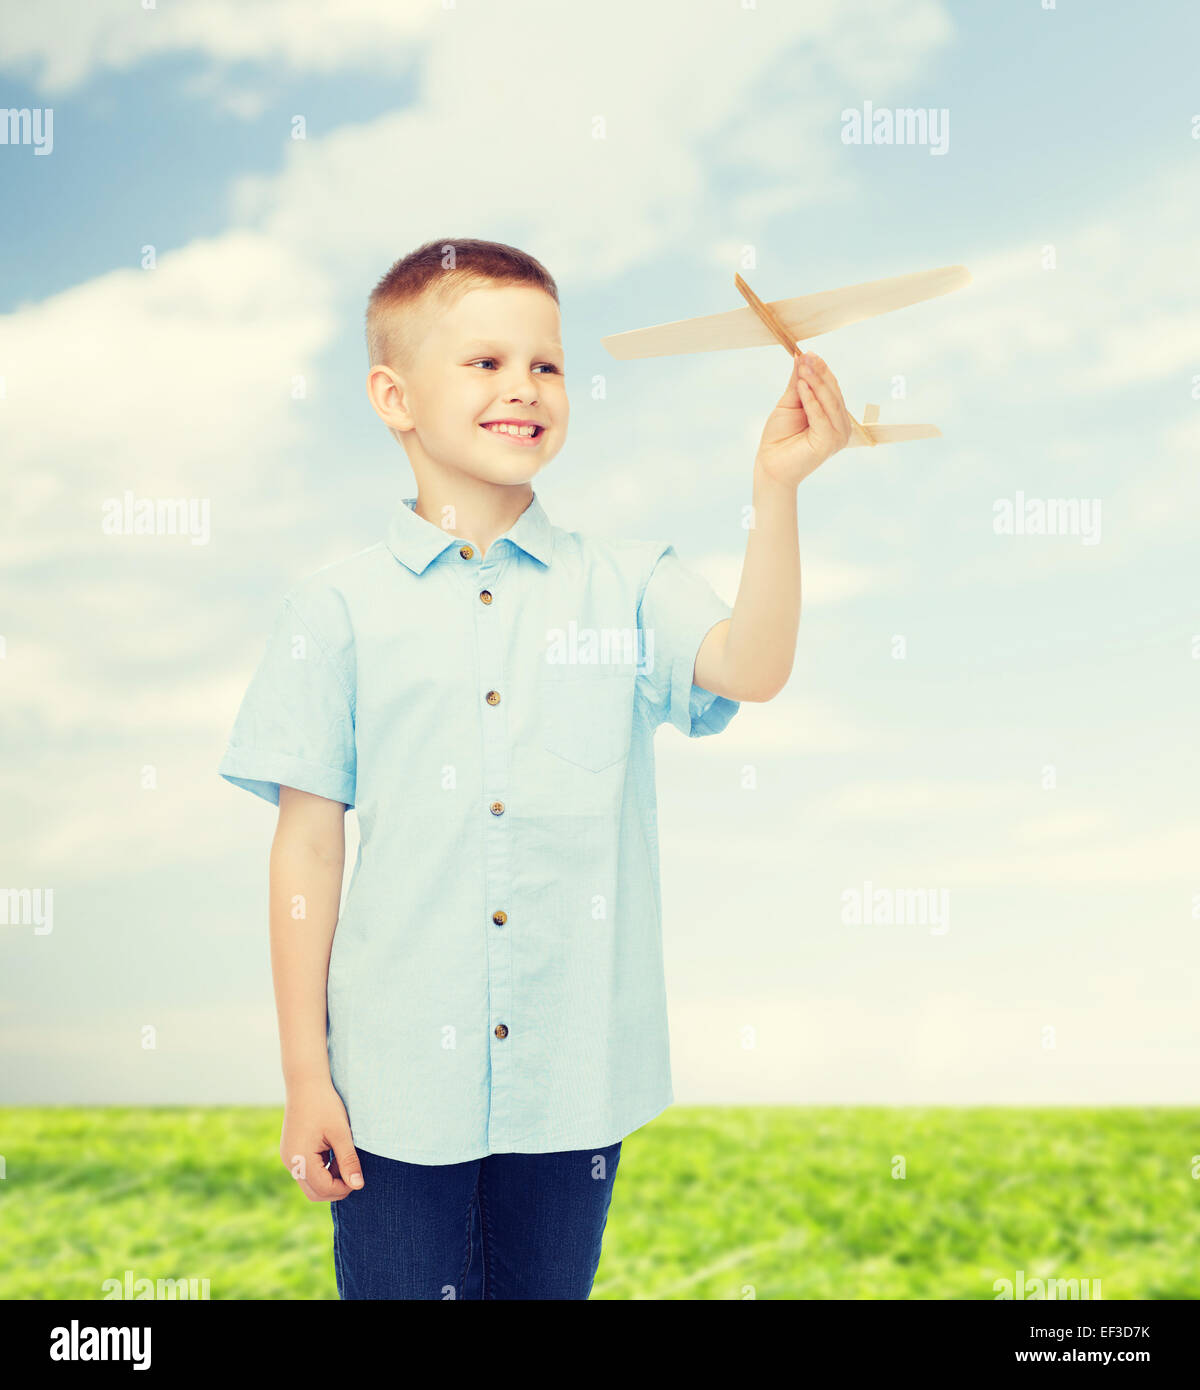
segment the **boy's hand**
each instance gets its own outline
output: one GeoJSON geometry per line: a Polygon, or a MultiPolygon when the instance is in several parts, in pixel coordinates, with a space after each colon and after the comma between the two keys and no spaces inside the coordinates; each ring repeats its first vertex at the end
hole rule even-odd
{"type": "Polygon", "coordinates": [[[352,1142],[351,1129],[343,1103],[331,1081],[323,1080],[288,1089],[280,1149],[281,1158],[311,1202],[339,1201],[363,1184],[360,1161],[352,1142]],[[330,1149],[334,1154],[329,1167],[325,1167],[330,1149]]]}
{"type": "Polygon", "coordinates": [[[850,419],[837,380],[824,361],[815,355],[797,353],[793,357],[792,372],[786,389],[765,424],[760,442],[756,465],[773,481],[796,486],[833,454],[846,446],[852,432],[850,419]]]}

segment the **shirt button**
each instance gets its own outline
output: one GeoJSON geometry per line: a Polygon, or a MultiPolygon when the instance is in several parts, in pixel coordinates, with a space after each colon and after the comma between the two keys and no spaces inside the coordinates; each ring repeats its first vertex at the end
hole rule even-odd
{"type": "Polygon", "coordinates": [[[479,597],[484,604],[491,604],[493,597],[492,593],[486,589],[480,592],[479,597]]]}
{"type": "Polygon", "coordinates": [[[487,691],[486,699],[489,704],[494,706],[499,703],[501,698],[499,693],[494,690],[487,691]]]}
{"type": "Polygon", "coordinates": [[[507,914],[502,910],[498,910],[492,914],[492,920],[494,924],[501,926],[505,924],[507,920],[507,914]]]}
{"type": "Polygon", "coordinates": [[[472,558],[474,552],[472,547],[468,544],[460,548],[459,553],[462,558],[467,559],[472,558]]]}
{"type": "Polygon", "coordinates": [[[502,1039],[508,1035],[508,1027],[502,1023],[495,1026],[494,1032],[496,1037],[502,1039]]]}
{"type": "Polygon", "coordinates": [[[494,801],[490,806],[491,813],[496,816],[503,814],[505,808],[503,802],[499,801],[494,801]]]}

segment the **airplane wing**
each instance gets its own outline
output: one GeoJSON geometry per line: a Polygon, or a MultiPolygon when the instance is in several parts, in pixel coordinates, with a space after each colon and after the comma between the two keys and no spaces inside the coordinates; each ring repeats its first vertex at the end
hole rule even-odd
{"type": "MultiPolygon", "coordinates": [[[[970,272],[960,264],[767,303],[796,343],[853,323],[960,289],[973,281],[970,272]]],[[[775,335],[750,307],[605,336],[601,342],[615,359],[626,360],[763,345],[777,342],[775,335]]]]}

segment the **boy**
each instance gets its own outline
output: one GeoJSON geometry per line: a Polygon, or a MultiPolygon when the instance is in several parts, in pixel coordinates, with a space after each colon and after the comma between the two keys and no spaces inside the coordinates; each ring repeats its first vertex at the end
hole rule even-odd
{"type": "Polygon", "coordinates": [[[271,949],[287,1100],[279,1154],[311,1201],[330,1201],[340,1298],[589,1298],[623,1138],[672,1103],[662,955],[652,734],[667,720],[691,738],[720,732],[744,702],[773,699],[791,674],[800,611],[796,485],[849,439],[850,423],[835,379],[819,359],[795,357],[788,386],[764,428],[752,479],[755,518],[733,610],[664,543],[604,541],[552,526],[529,484],[565,443],[568,417],[557,288],[541,263],[508,245],[472,240],[428,243],[395,263],[371,294],[367,318],[370,404],[406,450],[417,484],[379,544],[315,573],[290,592],[238,716],[220,774],[280,807],[270,859],[271,949]],[[362,845],[340,921],[346,809],[356,807],[362,845]]]}

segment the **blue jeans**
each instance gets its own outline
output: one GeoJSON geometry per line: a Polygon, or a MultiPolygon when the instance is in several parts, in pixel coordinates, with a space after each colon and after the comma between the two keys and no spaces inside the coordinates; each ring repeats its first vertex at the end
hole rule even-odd
{"type": "Polygon", "coordinates": [[[451,1165],[420,1165],[358,1151],[365,1185],[330,1205],[334,1229],[334,1262],[340,1299],[522,1299],[587,1300],[595,1277],[621,1146],[620,1141],[606,1148],[537,1154],[505,1153],[451,1165]]]}

